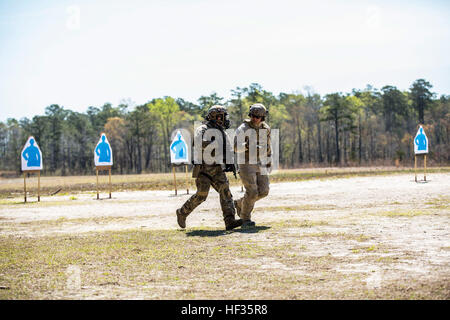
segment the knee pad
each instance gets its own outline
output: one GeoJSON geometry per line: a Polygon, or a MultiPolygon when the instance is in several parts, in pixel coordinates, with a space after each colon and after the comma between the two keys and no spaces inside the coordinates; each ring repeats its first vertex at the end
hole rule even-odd
{"type": "Polygon", "coordinates": [[[267,196],[269,194],[269,190],[268,188],[266,189],[260,190],[258,196],[259,194],[259,198],[263,198],[267,196]]]}
{"type": "Polygon", "coordinates": [[[247,192],[247,196],[249,199],[256,200],[258,197],[258,191],[256,190],[248,190],[247,192]]]}
{"type": "Polygon", "coordinates": [[[196,198],[197,202],[203,202],[207,199],[208,193],[201,192],[197,192],[196,194],[196,198]]]}

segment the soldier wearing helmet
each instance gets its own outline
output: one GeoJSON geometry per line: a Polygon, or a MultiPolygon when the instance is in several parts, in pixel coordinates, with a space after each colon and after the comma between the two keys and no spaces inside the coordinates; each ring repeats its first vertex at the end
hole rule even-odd
{"type": "Polygon", "coordinates": [[[194,141],[194,162],[193,177],[196,178],[196,185],[197,189],[196,193],[187,200],[180,209],[176,210],[178,225],[182,228],[186,228],[186,218],[196,207],[206,200],[211,186],[219,193],[222,212],[226,230],[230,230],[242,225],[242,219],[235,220],[235,208],[227,177],[225,172],[234,168],[234,164],[226,164],[227,146],[230,150],[230,143],[229,143],[224,130],[230,126],[227,110],[223,106],[217,105],[213,105],[208,111],[203,124],[196,129],[194,141]],[[212,162],[202,156],[211,147],[218,147],[213,149],[212,156],[216,159],[212,162]],[[216,157],[216,150],[220,159],[216,157]],[[223,141],[221,147],[219,141],[223,141]],[[198,159],[199,153],[202,157],[198,159]]]}
{"type": "Polygon", "coordinates": [[[251,214],[256,201],[261,199],[267,196],[269,192],[269,179],[268,175],[271,169],[271,151],[270,126],[264,121],[268,113],[263,104],[258,103],[251,106],[249,112],[249,119],[245,119],[243,123],[237,128],[236,132],[234,148],[238,156],[238,164],[239,174],[245,189],[245,193],[243,197],[234,201],[238,216],[244,221],[242,227],[251,227],[255,226],[255,222],[251,220],[251,214]]]}
{"type": "Polygon", "coordinates": [[[224,129],[228,129],[230,126],[230,122],[228,113],[225,107],[219,105],[215,105],[209,108],[205,118],[208,122],[212,122],[217,125],[221,128],[224,129]]]}

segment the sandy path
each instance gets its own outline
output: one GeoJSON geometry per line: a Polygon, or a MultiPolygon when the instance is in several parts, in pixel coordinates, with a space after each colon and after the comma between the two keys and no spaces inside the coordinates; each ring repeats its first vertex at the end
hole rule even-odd
{"type": "MultiPolygon", "coordinates": [[[[259,223],[289,218],[304,219],[336,219],[341,216],[348,222],[371,213],[395,209],[410,210],[419,210],[429,202],[442,197],[450,199],[450,174],[436,174],[429,177],[428,183],[415,183],[410,175],[404,175],[304,181],[272,184],[269,196],[257,203],[253,218],[259,223]]],[[[143,191],[115,192],[112,199],[106,199],[107,195],[102,193],[103,200],[95,200],[95,194],[76,194],[76,200],[70,200],[70,196],[43,197],[40,203],[0,205],[0,234],[21,234],[34,236],[56,233],[76,233],[89,231],[116,230],[133,228],[168,229],[177,228],[175,212],[189,197],[184,190],[179,190],[179,195],[175,196],[173,191],[143,191]],[[42,227],[31,230],[26,225],[41,222],[50,222],[56,220],[63,223],[44,223],[42,227]],[[8,231],[13,224],[17,229],[8,231]],[[75,223],[69,223],[71,219],[77,219],[75,223]]],[[[188,227],[223,227],[217,191],[211,190],[208,199],[188,217],[188,227]]],[[[385,227],[379,224],[381,217],[364,217],[364,226],[382,229],[385,227]]],[[[235,199],[244,196],[239,186],[231,189],[235,199]]],[[[448,219],[448,213],[438,218],[448,219]]],[[[430,219],[424,216],[424,223],[430,219]]],[[[19,202],[21,198],[10,200],[19,202]]]]}

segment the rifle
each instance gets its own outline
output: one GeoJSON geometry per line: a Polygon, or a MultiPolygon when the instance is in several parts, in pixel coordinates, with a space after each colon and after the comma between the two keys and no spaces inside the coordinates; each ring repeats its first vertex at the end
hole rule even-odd
{"type": "Polygon", "coordinates": [[[222,138],[223,144],[223,155],[224,159],[223,163],[225,163],[225,168],[222,172],[233,172],[234,177],[237,179],[237,172],[235,164],[226,164],[226,160],[227,142],[227,138],[225,133],[222,127],[218,125],[215,121],[208,121],[207,125],[211,128],[213,128],[217,129],[221,132],[223,139],[222,138]]]}
{"type": "Polygon", "coordinates": [[[236,168],[235,164],[226,164],[227,143],[228,141],[228,140],[224,131],[222,127],[218,126],[218,129],[221,131],[223,139],[223,158],[225,165],[224,173],[225,172],[233,172],[235,179],[237,179],[236,168]]]}

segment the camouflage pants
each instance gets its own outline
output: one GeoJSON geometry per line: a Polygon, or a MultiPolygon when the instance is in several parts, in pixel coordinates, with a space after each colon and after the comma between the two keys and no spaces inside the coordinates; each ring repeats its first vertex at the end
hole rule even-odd
{"type": "Polygon", "coordinates": [[[190,214],[194,209],[207,199],[210,187],[211,186],[219,193],[220,199],[220,203],[224,219],[226,225],[235,219],[235,210],[232,195],[229,187],[229,183],[226,175],[222,170],[221,165],[202,165],[196,178],[196,185],[197,189],[196,193],[185,202],[181,209],[181,213],[186,216],[190,214]]]}
{"type": "Polygon", "coordinates": [[[245,195],[241,199],[237,200],[237,205],[241,210],[240,215],[241,219],[246,220],[251,220],[251,213],[254,207],[255,202],[267,196],[269,192],[269,176],[261,174],[260,166],[256,165],[244,164],[239,166],[239,174],[242,182],[245,188],[245,195]]]}

